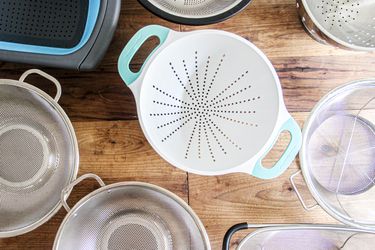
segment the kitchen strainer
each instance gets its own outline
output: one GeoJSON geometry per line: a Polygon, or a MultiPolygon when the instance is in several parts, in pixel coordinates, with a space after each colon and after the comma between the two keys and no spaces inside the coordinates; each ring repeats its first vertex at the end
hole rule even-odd
{"type": "Polygon", "coordinates": [[[355,50],[360,50],[375,51],[375,1],[371,0],[297,0],[297,6],[303,24],[310,35],[320,42],[332,44],[332,45],[355,50]]]}
{"type": "Polygon", "coordinates": [[[22,75],[19,81],[4,79],[0,80],[0,237],[9,237],[25,233],[37,227],[46,221],[56,213],[60,207],[60,191],[75,178],[78,170],[78,147],[73,128],[67,116],[57,103],[61,94],[61,88],[59,82],[54,78],[39,70],[29,70],[22,75]],[[57,86],[57,92],[55,100],[40,90],[24,82],[26,77],[32,73],[36,73],[52,81],[57,86]]]}
{"type": "Polygon", "coordinates": [[[299,127],[287,111],[284,104],[279,80],[273,67],[263,53],[247,40],[228,32],[212,30],[207,30],[184,33],[175,32],[160,26],[147,26],[138,32],[125,47],[119,59],[119,71],[122,78],[132,91],[137,102],[141,125],[148,140],[157,152],[173,165],[187,171],[199,174],[212,175],[240,172],[248,173],[263,179],[273,178],[283,173],[293,160],[300,147],[301,135],[299,127]],[[129,70],[129,63],[136,52],[146,39],[152,36],[158,36],[161,44],[137,74],[129,70]],[[283,155],[272,168],[262,167],[262,159],[272,147],[282,130],[291,132],[291,140],[283,155]]]}
{"type": "Polygon", "coordinates": [[[230,241],[233,234],[240,230],[249,229],[255,230],[242,239],[236,250],[280,250],[332,250],[368,250],[373,249],[375,242],[375,234],[370,231],[349,228],[341,226],[327,225],[301,224],[271,224],[267,225],[242,223],[235,225],[229,229],[225,236],[222,250],[230,250],[230,241]]]}
{"type": "Polygon", "coordinates": [[[106,186],[98,176],[91,174],[86,174],[79,178],[65,189],[61,198],[65,208],[69,212],[59,229],[54,246],[55,250],[71,249],[82,250],[98,249],[103,250],[170,250],[174,249],[183,250],[198,249],[209,250],[210,246],[208,236],[202,223],[189,206],[179,197],[164,189],[154,185],[138,182],[128,182],[118,183],[106,186]],[[86,178],[95,178],[102,187],[84,198],[70,210],[66,202],[68,194],[72,188],[86,178]]]}
{"type": "Polygon", "coordinates": [[[304,128],[303,145],[300,153],[301,167],[306,182],[312,194],[321,206],[337,219],[344,223],[364,229],[375,229],[375,191],[374,187],[375,181],[375,80],[357,81],[338,88],[331,92],[319,102],[312,112],[304,128]]]}
{"type": "Polygon", "coordinates": [[[140,3],[153,13],[163,18],[177,23],[193,25],[202,25],[220,22],[236,14],[246,7],[252,0],[171,0],[139,0],[140,3]]]}

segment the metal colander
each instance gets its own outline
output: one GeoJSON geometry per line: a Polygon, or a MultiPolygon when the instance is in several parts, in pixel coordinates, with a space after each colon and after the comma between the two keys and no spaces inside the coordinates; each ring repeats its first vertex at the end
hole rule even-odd
{"type": "Polygon", "coordinates": [[[372,0],[315,0],[298,0],[297,4],[302,21],[309,33],[320,41],[351,49],[366,50],[375,50],[375,2],[372,0]]]}
{"type": "Polygon", "coordinates": [[[53,215],[60,208],[60,192],[75,177],[78,170],[78,152],[76,138],[71,124],[64,112],[56,102],[60,98],[61,90],[58,81],[52,77],[38,70],[31,70],[24,73],[19,81],[0,79],[0,195],[1,199],[0,206],[0,237],[6,237],[18,235],[30,231],[43,223],[53,215]],[[57,96],[54,100],[42,91],[24,82],[25,78],[32,73],[38,73],[55,83],[58,89],[57,96]]]}
{"type": "MultiPolygon", "coordinates": [[[[301,167],[305,180],[313,196],[324,209],[341,222],[364,229],[375,229],[375,191],[374,187],[375,181],[375,80],[368,80],[355,82],[335,89],[326,96],[316,105],[304,127],[303,138],[303,145],[300,153],[301,167]]],[[[300,199],[302,197],[297,193],[300,199]]]]}
{"type": "Polygon", "coordinates": [[[139,0],[146,8],[163,18],[174,22],[195,25],[200,25],[214,23],[227,19],[243,9],[252,1],[250,0],[175,0],[171,1],[167,0],[139,0]]]}
{"type": "Polygon", "coordinates": [[[355,250],[359,249],[364,250],[368,250],[373,249],[375,242],[375,234],[370,231],[361,230],[339,226],[329,225],[297,224],[281,224],[259,225],[255,225],[244,223],[236,225],[229,229],[224,240],[223,250],[229,250],[231,236],[238,230],[251,229],[255,230],[240,241],[237,250],[302,250],[300,249],[309,250],[355,250]]]}
{"type": "Polygon", "coordinates": [[[204,227],[199,219],[187,204],[177,196],[162,188],[149,184],[136,182],[118,183],[106,186],[98,176],[91,174],[87,174],[79,178],[64,190],[62,197],[63,205],[69,212],[59,229],[53,249],[60,250],[67,249],[88,250],[92,249],[109,250],[162,250],[177,249],[181,250],[188,249],[210,249],[208,237],[204,227]],[[66,202],[67,193],[77,184],[86,178],[94,178],[100,183],[102,187],[84,198],[70,210],[66,202]]]}

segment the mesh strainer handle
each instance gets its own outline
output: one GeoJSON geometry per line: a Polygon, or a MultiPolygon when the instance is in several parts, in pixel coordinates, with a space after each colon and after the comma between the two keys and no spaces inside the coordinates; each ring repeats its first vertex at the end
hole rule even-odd
{"type": "Polygon", "coordinates": [[[301,170],[297,171],[297,172],[290,176],[290,181],[297,196],[300,202],[306,211],[309,211],[313,209],[318,206],[318,204],[310,205],[312,206],[307,206],[303,199],[303,198],[298,189],[294,181],[294,178],[298,175],[300,175],[302,171],[301,170]]]}
{"type": "Polygon", "coordinates": [[[27,77],[31,74],[37,74],[42,76],[49,80],[55,84],[57,90],[56,95],[54,98],[55,101],[58,102],[61,96],[62,91],[61,89],[61,85],[57,79],[46,73],[40,70],[36,69],[30,69],[22,74],[19,80],[20,82],[24,82],[27,77]]]}
{"type": "Polygon", "coordinates": [[[68,213],[71,209],[67,203],[67,199],[71,192],[74,187],[75,186],[81,182],[86,179],[94,179],[99,183],[102,188],[103,186],[104,188],[105,184],[102,179],[98,176],[90,173],[91,174],[85,174],[81,176],[74,181],[66,187],[63,190],[61,194],[61,203],[68,213]]]}
{"type": "Polygon", "coordinates": [[[121,54],[119,58],[118,65],[118,70],[121,77],[128,86],[137,80],[143,69],[143,65],[138,72],[135,73],[130,70],[130,63],[136,53],[148,38],[155,36],[159,39],[159,44],[151,53],[145,61],[144,65],[150,57],[165,41],[171,29],[162,26],[156,25],[149,25],[139,30],[129,41],[126,45],[121,54]]]}
{"type": "Polygon", "coordinates": [[[278,161],[275,164],[272,168],[265,168],[262,164],[263,159],[259,159],[253,170],[252,175],[259,178],[264,179],[271,179],[277,177],[283,173],[289,166],[293,161],[298,152],[301,147],[302,141],[302,137],[301,130],[299,126],[293,118],[289,118],[289,120],[283,124],[282,128],[280,129],[280,133],[283,131],[287,131],[291,134],[291,139],[285,151],[278,161]]]}

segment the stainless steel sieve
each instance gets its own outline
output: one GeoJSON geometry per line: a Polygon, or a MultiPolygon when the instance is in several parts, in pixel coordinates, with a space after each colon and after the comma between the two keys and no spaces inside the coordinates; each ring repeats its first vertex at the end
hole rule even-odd
{"type": "Polygon", "coordinates": [[[375,244],[375,234],[371,231],[349,228],[341,226],[329,225],[299,224],[266,224],[268,225],[242,223],[233,226],[229,229],[224,238],[223,246],[222,250],[229,250],[230,246],[230,241],[233,234],[240,230],[249,229],[255,230],[240,241],[237,250],[302,250],[300,249],[309,250],[359,250],[372,250],[375,244]]]}
{"type": "Polygon", "coordinates": [[[220,22],[229,18],[244,9],[252,0],[172,0],[174,1],[166,0],[139,0],[140,3],[146,8],[155,14],[167,20],[177,23],[193,25],[203,25],[220,22]]]}
{"type": "MultiPolygon", "coordinates": [[[[305,124],[303,132],[303,144],[300,153],[300,158],[302,173],[309,189],[318,204],[332,216],[343,223],[362,229],[375,230],[375,99],[375,79],[354,82],[337,88],[326,95],[314,108],[305,124]]],[[[299,175],[298,171],[291,179],[294,188],[303,205],[308,210],[312,208],[304,204],[302,197],[293,181],[294,176],[299,175]]]]}
{"type": "Polygon", "coordinates": [[[166,190],[154,185],[138,182],[123,182],[105,186],[104,182],[97,176],[93,174],[87,174],[80,177],[62,192],[61,200],[68,213],[60,227],[56,237],[53,250],[89,250],[94,249],[107,250],[169,250],[176,249],[180,250],[194,249],[209,250],[210,246],[208,237],[205,228],[195,213],[181,198],[166,190]],[[66,202],[67,197],[73,187],[86,178],[94,178],[102,187],[83,198],[71,210],[66,202]]]}
{"type": "Polygon", "coordinates": [[[355,50],[375,51],[375,1],[371,0],[297,0],[297,7],[302,22],[307,32],[318,41],[322,43],[329,44],[343,48],[355,50]]]}
{"type": "Polygon", "coordinates": [[[45,222],[55,214],[61,206],[60,199],[60,192],[77,176],[79,159],[77,142],[73,127],[65,113],[57,103],[61,95],[61,86],[55,78],[39,70],[29,70],[24,73],[18,81],[5,79],[0,79],[0,238],[16,236],[31,231],[45,222]],[[48,79],[56,85],[57,93],[54,99],[39,89],[24,82],[27,76],[34,73],[38,74],[48,79]]]}

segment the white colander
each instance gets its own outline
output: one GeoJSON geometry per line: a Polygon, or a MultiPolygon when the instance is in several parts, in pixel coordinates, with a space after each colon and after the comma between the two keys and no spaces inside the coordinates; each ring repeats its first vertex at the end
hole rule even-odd
{"type": "Polygon", "coordinates": [[[119,59],[119,71],[122,78],[132,91],[136,99],[141,126],[149,142],[160,155],[173,165],[189,172],[206,175],[213,175],[237,172],[245,172],[261,178],[272,178],[281,174],[292,162],[300,147],[301,141],[301,133],[299,127],[286,110],[278,77],[270,62],[263,53],[248,41],[236,35],[224,31],[206,30],[183,33],[175,32],[160,26],[152,25],[142,29],[128,42],[119,59]],[[262,159],[272,147],[280,133],[285,130],[291,132],[291,140],[283,155],[272,168],[262,167],[262,159]],[[138,73],[130,71],[129,64],[133,56],[143,43],[151,36],[158,36],[160,43],[138,73]]]}

